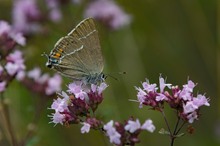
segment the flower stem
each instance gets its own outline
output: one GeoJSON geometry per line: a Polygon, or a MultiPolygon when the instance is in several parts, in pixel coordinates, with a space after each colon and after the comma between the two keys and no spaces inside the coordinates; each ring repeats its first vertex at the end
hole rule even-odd
{"type": "Polygon", "coordinates": [[[9,113],[9,111],[7,103],[5,103],[3,95],[3,93],[1,93],[0,96],[0,105],[1,109],[0,112],[2,119],[2,121],[4,125],[3,127],[5,128],[6,135],[8,140],[11,144],[13,146],[18,146],[18,144],[14,134],[10,118],[9,113]]]}
{"type": "Polygon", "coordinates": [[[161,109],[161,112],[165,121],[167,127],[170,134],[171,137],[172,135],[171,130],[169,125],[165,114],[163,109],[161,109]]]}

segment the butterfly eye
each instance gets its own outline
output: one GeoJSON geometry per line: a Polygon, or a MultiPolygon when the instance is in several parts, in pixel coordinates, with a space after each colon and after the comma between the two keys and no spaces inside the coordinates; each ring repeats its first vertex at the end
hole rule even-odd
{"type": "Polygon", "coordinates": [[[107,77],[107,75],[103,74],[102,74],[101,78],[105,80],[107,77]]]}
{"type": "Polygon", "coordinates": [[[52,68],[52,64],[49,62],[47,62],[46,65],[48,68],[52,68]]]}

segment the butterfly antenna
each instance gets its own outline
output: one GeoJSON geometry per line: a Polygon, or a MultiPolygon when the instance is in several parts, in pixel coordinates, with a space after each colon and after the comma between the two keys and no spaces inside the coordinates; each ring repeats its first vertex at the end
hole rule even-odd
{"type": "Polygon", "coordinates": [[[48,59],[49,57],[47,53],[46,55],[45,51],[42,55],[41,53],[41,56],[46,56],[48,59]]]}
{"type": "Polygon", "coordinates": [[[117,78],[109,74],[106,75],[112,78],[117,81],[119,81],[117,78]]]}
{"type": "MultiPolygon", "coordinates": [[[[109,74],[105,74],[108,76],[112,78],[117,81],[119,81],[119,79],[112,75],[113,73],[109,74]]],[[[117,72],[117,74],[121,75],[126,74],[126,72],[117,72]]],[[[114,72],[114,74],[115,74],[115,73],[114,72]]]]}

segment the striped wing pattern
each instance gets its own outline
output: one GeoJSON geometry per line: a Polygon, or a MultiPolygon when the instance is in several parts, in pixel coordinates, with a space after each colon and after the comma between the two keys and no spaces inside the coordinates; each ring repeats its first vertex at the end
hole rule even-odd
{"type": "Polygon", "coordinates": [[[94,21],[92,18],[87,18],[77,25],[68,35],[63,37],[56,43],[54,48],[50,54],[54,54],[58,51],[61,55],[59,59],[59,63],[53,65],[54,69],[56,70],[65,76],[75,79],[80,80],[87,76],[93,75],[95,74],[99,75],[103,71],[103,67],[104,67],[100,44],[98,35],[98,31],[96,29],[94,21]]]}

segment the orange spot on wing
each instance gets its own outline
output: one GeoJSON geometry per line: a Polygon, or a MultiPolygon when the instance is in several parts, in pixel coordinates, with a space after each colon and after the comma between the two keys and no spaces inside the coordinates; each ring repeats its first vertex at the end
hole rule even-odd
{"type": "Polygon", "coordinates": [[[55,53],[55,56],[60,57],[62,55],[59,53],[55,53]]]}
{"type": "Polygon", "coordinates": [[[53,57],[51,58],[59,59],[61,57],[54,55],[50,57],[53,57]]]}
{"type": "Polygon", "coordinates": [[[57,50],[61,53],[63,52],[63,49],[61,48],[57,50]]]}

